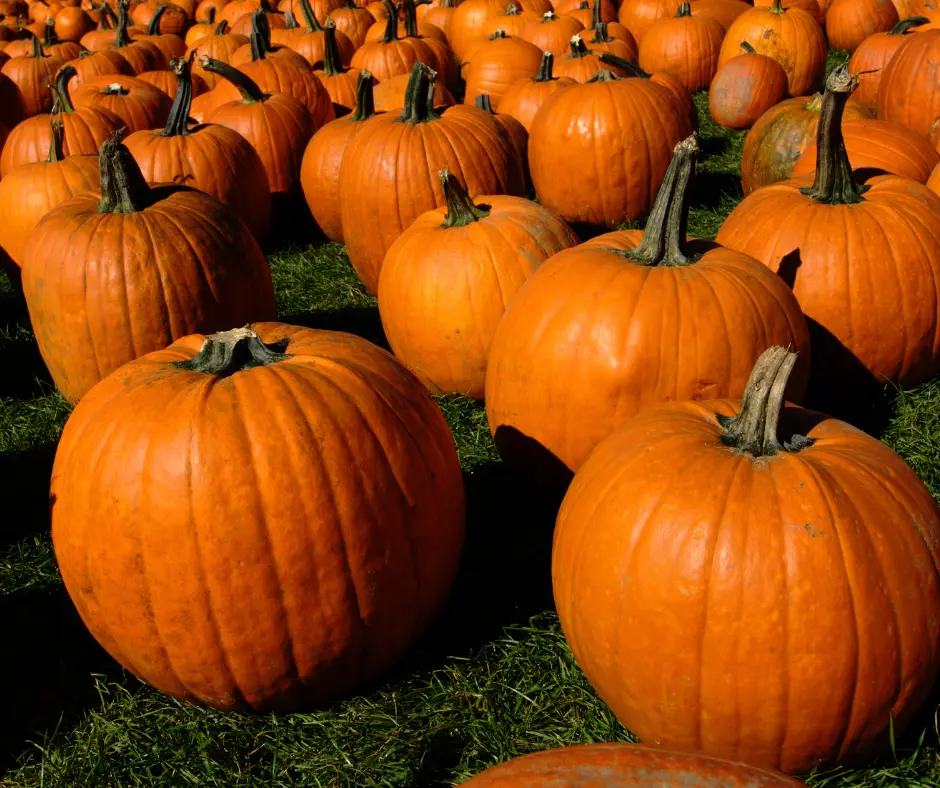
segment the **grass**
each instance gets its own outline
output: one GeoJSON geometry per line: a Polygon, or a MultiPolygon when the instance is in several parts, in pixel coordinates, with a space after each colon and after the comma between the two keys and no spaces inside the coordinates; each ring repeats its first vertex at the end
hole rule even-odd
{"type": "MultiPolygon", "coordinates": [[[[356,696],[314,713],[253,717],[225,714],[177,703],[121,671],[85,632],[60,582],[48,533],[47,490],[56,440],[70,409],[54,390],[38,355],[23,302],[7,289],[0,289],[0,357],[5,363],[0,388],[0,483],[5,515],[0,534],[0,616],[4,629],[0,652],[5,681],[0,692],[0,786],[208,786],[389,786],[415,788],[454,785],[492,764],[533,750],[582,742],[631,740],[630,735],[596,696],[567,649],[552,607],[550,569],[552,512],[504,475],[480,405],[466,399],[438,400],[452,429],[465,474],[468,500],[468,538],[465,557],[450,603],[437,624],[395,673],[356,696]]],[[[339,245],[292,241],[270,256],[282,319],[311,327],[349,330],[384,345],[374,298],[363,289],[339,245]]],[[[713,127],[702,96],[697,96],[703,152],[689,232],[708,239],[741,196],[737,172],[743,135],[713,127]]],[[[807,782],[816,787],[940,786],[937,740],[930,703],[926,715],[890,754],[868,768],[813,774],[807,782]]],[[[893,417],[883,436],[911,465],[936,495],[940,495],[940,379],[898,394],[893,417]]]]}

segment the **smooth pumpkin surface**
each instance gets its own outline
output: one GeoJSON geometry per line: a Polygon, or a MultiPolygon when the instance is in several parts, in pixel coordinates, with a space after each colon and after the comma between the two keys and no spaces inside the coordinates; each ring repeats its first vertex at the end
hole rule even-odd
{"type": "Polygon", "coordinates": [[[857,100],[872,106],[876,105],[878,92],[885,68],[906,39],[905,35],[930,22],[926,17],[913,17],[899,21],[891,30],[872,34],[858,45],[848,63],[848,69],[859,76],[859,85],[851,96],[857,100]]]}
{"type": "Polygon", "coordinates": [[[647,72],[662,72],[675,76],[690,93],[708,87],[717,70],[719,54],[726,31],[721,23],[707,16],[693,16],[690,3],[681,3],[677,14],[654,23],[647,31],[639,50],[639,66],[647,72]]]}
{"type": "Polygon", "coordinates": [[[90,632],[125,668],[174,697],[227,710],[281,711],[311,707],[347,693],[390,667],[425,629],[444,602],[457,568],[463,542],[464,498],[459,464],[447,423],[420,383],[387,353],[357,336],[264,322],[213,337],[193,334],[123,367],[96,387],[72,414],[57,450],[51,495],[53,543],[66,587],[90,632]]]}
{"type": "Polygon", "coordinates": [[[880,119],[894,121],[924,136],[930,136],[934,131],[934,125],[940,114],[940,29],[927,29],[904,37],[904,41],[884,69],[877,97],[877,112],[880,119]]]}
{"type": "Polygon", "coordinates": [[[826,34],[831,48],[852,52],[872,34],[889,32],[899,21],[898,13],[890,0],[834,0],[826,13],[826,34]]]}
{"type": "Polygon", "coordinates": [[[501,101],[501,114],[508,115],[519,121],[527,131],[531,133],[531,128],[535,115],[548,98],[558,90],[576,84],[575,80],[568,77],[556,77],[553,72],[554,56],[551,51],[544,51],[539,72],[534,78],[523,78],[511,84],[504,94],[501,101]]]}
{"type": "Polygon", "coordinates": [[[711,83],[708,95],[709,111],[714,121],[724,127],[736,129],[750,128],[760,117],[783,99],[788,91],[786,75],[779,63],[768,57],[749,50],[751,46],[743,41],[744,51],[736,57],[730,59],[719,69],[711,83]]]}

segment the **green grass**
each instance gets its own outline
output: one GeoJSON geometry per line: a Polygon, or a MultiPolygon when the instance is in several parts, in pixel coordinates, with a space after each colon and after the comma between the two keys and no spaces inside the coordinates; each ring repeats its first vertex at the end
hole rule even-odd
{"type": "MultiPolygon", "coordinates": [[[[630,736],[592,691],[564,642],[552,606],[550,576],[552,511],[526,495],[502,472],[481,405],[465,399],[439,400],[455,437],[467,484],[468,536],[465,558],[451,601],[435,627],[396,672],[359,695],[314,713],[252,717],[221,713],[177,703],[122,672],[85,632],[61,584],[48,534],[47,493],[55,442],[70,409],[53,389],[36,351],[25,308],[0,279],[0,351],[4,372],[0,384],[0,482],[5,511],[0,542],[0,664],[5,669],[0,712],[0,787],[36,786],[219,786],[393,786],[400,788],[453,785],[492,764],[532,750],[583,742],[630,740],[630,736]]],[[[384,341],[374,299],[361,287],[340,246],[295,244],[270,255],[282,318],[312,327],[349,330],[380,344],[384,341]]],[[[696,96],[703,153],[689,231],[710,238],[741,196],[737,173],[743,135],[713,127],[703,96],[696,96]]],[[[894,752],[866,770],[835,770],[809,777],[812,786],[940,787],[940,768],[931,708],[894,752]]],[[[905,457],[936,496],[940,496],[940,380],[900,394],[884,439],[905,457]]]]}

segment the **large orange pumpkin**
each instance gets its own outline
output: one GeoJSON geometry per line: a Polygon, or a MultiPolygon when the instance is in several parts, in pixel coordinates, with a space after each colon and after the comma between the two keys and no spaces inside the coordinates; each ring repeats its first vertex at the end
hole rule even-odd
{"type": "Polygon", "coordinates": [[[203,39],[191,48],[196,55],[191,72],[201,77],[211,89],[215,87],[223,80],[218,74],[206,71],[199,65],[199,58],[203,55],[229,64],[232,57],[237,50],[249,41],[248,37],[225,32],[228,24],[224,19],[217,25],[214,34],[203,39]]]}
{"type": "Polygon", "coordinates": [[[852,172],[841,131],[841,112],[857,80],[842,67],[830,75],[817,134],[817,162],[814,180],[806,177],[761,188],[741,201],[719,230],[717,241],[759,259],[791,285],[810,323],[813,345],[815,394],[828,410],[855,409],[881,395],[888,380],[907,388],[940,372],[940,199],[920,183],[896,176],[852,172]],[[842,386],[852,386],[851,400],[830,401],[842,386]]]}
{"type": "Polygon", "coordinates": [[[456,178],[444,169],[440,174],[447,207],[434,209],[418,217],[391,246],[383,261],[378,288],[379,309],[385,334],[394,353],[433,393],[462,395],[483,399],[487,360],[495,331],[509,303],[523,283],[547,258],[578,243],[577,237],[560,217],[525,198],[499,195],[482,196],[472,200],[456,178]]]}
{"type": "Polygon", "coordinates": [[[17,108],[15,113],[17,117],[26,118],[45,112],[50,112],[53,105],[53,95],[49,89],[60,66],[64,64],[66,59],[45,54],[38,38],[33,37],[31,54],[14,57],[4,63],[0,72],[14,83],[17,89],[14,100],[17,108]]]}
{"type": "Polygon", "coordinates": [[[940,114],[940,29],[927,29],[906,37],[884,69],[877,97],[877,114],[880,119],[897,122],[922,135],[929,136],[934,132],[934,126],[940,114]]]}
{"type": "Polygon", "coordinates": [[[773,788],[797,788],[805,784],[778,772],[700,755],[672,752],[657,748],[618,743],[567,746],[523,756],[491,768],[461,784],[461,788],[654,788],[773,788]]]}
{"type": "Polygon", "coordinates": [[[498,31],[474,51],[467,71],[464,104],[474,104],[478,96],[488,94],[494,109],[498,110],[500,100],[510,85],[519,80],[536,76],[540,67],[542,52],[535,46],[522,39],[508,36],[502,31],[498,31]]]}
{"type": "Polygon", "coordinates": [[[194,332],[270,318],[275,314],[274,294],[267,262],[247,227],[228,208],[202,192],[174,185],[149,188],[127,148],[114,137],[102,146],[100,157],[101,192],[78,195],[45,215],[26,244],[23,263],[23,289],[40,352],[59,390],[68,401],[77,402],[100,380],[125,363],[194,332]]]}
{"type": "Polygon", "coordinates": [[[888,33],[899,21],[898,13],[890,0],[834,0],[828,10],[826,16],[826,35],[832,48],[853,52],[866,39],[875,33],[888,33]]]}
{"type": "Polygon", "coordinates": [[[117,75],[134,76],[133,70],[123,56],[112,50],[105,50],[100,52],[85,51],[77,58],[70,61],[64,65],[75,67],[76,75],[70,80],[70,86],[76,87],[91,78],[104,75],[117,75]]]}
{"type": "Polygon", "coordinates": [[[638,45],[642,45],[642,41],[648,31],[657,21],[674,15],[678,4],[675,0],[625,0],[618,10],[618,22],[626,27],[633,36],[638,45]]]}
{"type": "Polygon", "coordinates": [[[78,86],[70,85],[69,91],[75,107],[96,107],[108,110],[118,116],[124,123],[129,133],[160,128],[167,122],[172,105],[172,99],[159,89],[139,79],[122,75],[105,75],[91,78],[78,86]]]}
{"type": "Polygon", "coordinates": [[[559,513],[554,534],[552,569],[555,600],[566,639],[593,686],[627,727],[648,743],[802,773],[821,763],[868,761],[901,733],[926,698],[940,667],[940,515],[928,489],[888,446],[844,422],[784,404],[784,391],[796,357],[781,347],[772,347],[758,360],[742,400],[669,403],[636,416],[601,443],[577,473],[559,513]]]}
{"type": "Polygon", "coordinates": [[[500,105],[502,114],[512,116],[521,123],[527,132],[531,132],[531,125],[536,113],[550,96],[560,89],[576,84],[575,80],[568,77],[556,77],[553,73],[554,56],[551,51],[544,51],[542,57],[539,72],[534,78],[523,78],[511,84],[504,94],[500,105]]]}
{"type": "Polygon", "coordinates": [[[433,73],[425,64],[415,63],[403,111],[378,115],[364,124],[346,150],[340,173],[341,218],[349,259],[367,288],[373,293],[377,291],[380,267],[390,246],[419,215],[446,203],[437,172],[445,167],[466,184],[470,193],[523,195],[525,186],[521,162],[507,134],[492,115],[472,106],[451,107],[439,114],[433,107],[433,73]]]}
{"type": "MultiPolygon", "coordinates": [[[[768,344],[778,342],[806,351],[809,347],[807,327],[795,298],[784,282],[753,258],[709,242],[687,240],[685,230],[697,147],[694,136],[678,144],[644,231],[610,232],[552,257],[534,273],[515,297],[496,333],[490,353],[486,384],[487,420],[505,461],[552,487],[563,486],[597,444],[624,419],[659,401],[741,395],[753,363],[768,344]]],[[[808,362],[793,383],[792,397],[799,399],[806,384],[808,362]]]]}
{"type": "Polygon", "coordinates": [[[664,72],[677,77],[690,93],[708,87],[715,74],[718,66],[718,58],[725,32],[722,24],[707,16],[693,16],[689,2],[680,3],[676,16],[656,21],[646,33],[639,51],[639,66],[647,72],[664,72]]]}
{"type": "Polygon", "coordinates": [[[447,422],[419,382],[387,353],[357,336],[264,322],[211,336],[193,335],[124,366],[96,387],[72,414],[58,446],[51,489],[53,543],[66,587],[91,634],[127,669],[171,696],[227,710],[283,711],[323,703],[354,689],[391,667],[425,630],[447,598],[460,559],[464,528],[464,498],[460,468],[447,422]]]}
{"type": "Polygon", "coordinates": [[[560,58],[568,52],[571,37],[581,32],[584,28],[581,22],[569,16],[559,16],[552,12],[546,12],[539,21],[530,23],[519,36],[524,40],[532,44],[542,51],[549,51],[556,57],[560,58]]]}
{"type": "Polygon", "coordinates": [[[668,166],[672,148],[692,131],[689,122],[667,90],[647,79],[635,77],[619,80],[608,70],[588,82],[556,92],[546,100],[532,122],[529,146],[529,165],[533,185],[541,203],[570,222],[587,223],[611,228],[647,213],[668,166]],[[585,115],[584,106],[591,106],[592,113],[585,115]],[[629,113],[622,111],[624,106],[632,107],[629,113]],[[569,177],[558,177],[562,171],[569,177]]]}
{"type": "Polygon", "coordinates": [[[432,67],[437,65],[437,59],[428,45],[421,39],[409,37],[398,38],[398,29],[397,14],[390,11],[386,24],[385,36],[379,42],[367,42],[358,49],[352,57],[350,63],[353,67],[370,71],[379,82],[408,72],[416,62],[422,62],[432,67]]]}
{"type": "Polygon", "coordinates": [[[859,85],[852,95],[857,100],[871,105],[875,105],[884,70],[899,48],[906,40],[906,34],[914,32],[917,27],[928,24],[930,20],[925,17],[912,17],[900,21],[888,32],[875,33],[864,40],[854,51],[848,65],[849,70],[859,75],[859,85]]]}

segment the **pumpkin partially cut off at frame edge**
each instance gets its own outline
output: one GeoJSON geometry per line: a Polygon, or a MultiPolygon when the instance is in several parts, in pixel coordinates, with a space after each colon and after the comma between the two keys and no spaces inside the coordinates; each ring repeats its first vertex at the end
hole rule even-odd
{"type": "Polygon", "coordinates": [[[174,697],[227,710],[278,711],[311,708],[347,693],[390,668],[426,629],[445,601],[458,566],[464,535],[464,493],[460,467],[447,422],[420,382],[386,352],[357,336],[264,322],[210,336],[191,335],[122,367],[93,389],[72,414],[59,443],[52,476],[52,539],[65,586],[92,635],[129,671],[174,697]]]}
{"type": "MultiPolygon", "coordinates": [[[[513,300],[497,330],[490,354],[486,385],[487,415],[490,429],[506,463],[551,490],[562,490],[593,448],[625,419],[658,402],[740,395],[755,361],[768,344],[781,343],[809,352],[808,330],[796,300],[784,282],[754,259],[711,242],[687,239],[686,231],[697,145],[694,135],[677,145],[644,232],[630,231],[607,233],[552,257],[532,275],[513,300]]],[[[799,402],[806,387],[809,359],[804,359],[792,383],[791,397],[799,402]]]]}
{"type": "Polygon", "coordinates": [[[927,697],[940,669],[940,515],[930,492],[898,455],[882,442],[840,420],[784,404],[784,391],[797,356],[780,346],[768,348],[756,364],[742,399],[668,403],[631,418],[599,445],[577,473],[559,512],[554,533],[552,568],[555,601],[566,640],[593,687],[626,726],[646,743],[803,774],[820,765],[867,763],[901,734],[927,697]]]}

